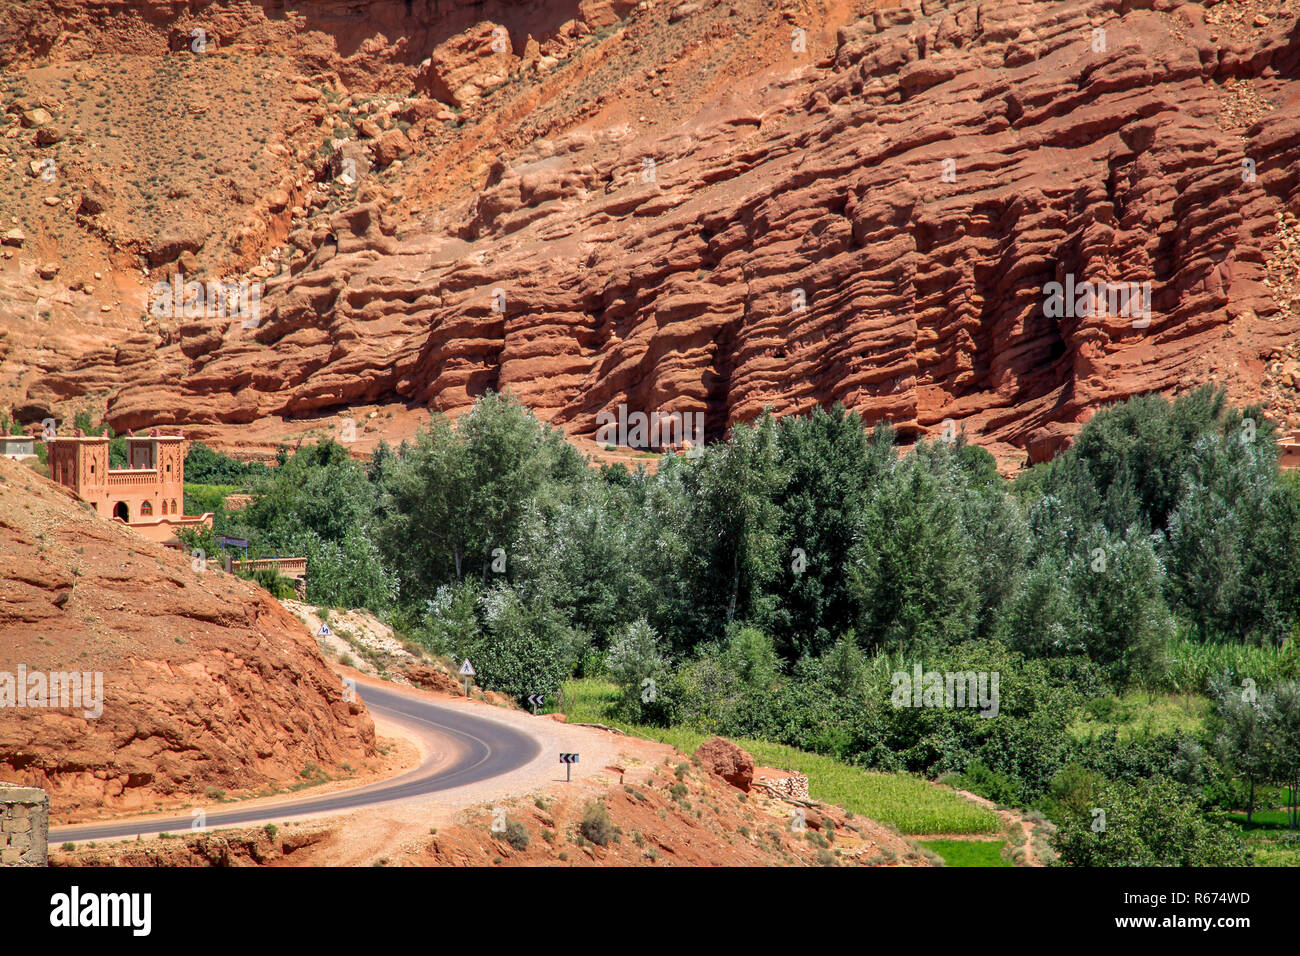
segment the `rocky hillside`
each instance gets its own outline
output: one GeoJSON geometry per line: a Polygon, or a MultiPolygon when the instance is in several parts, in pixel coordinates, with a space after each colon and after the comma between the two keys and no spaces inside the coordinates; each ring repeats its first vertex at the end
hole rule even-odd
{"type": "MultiPolygon", "coordinates": [[[[188,197],[150,196],[162,219],[122,241],[72,190],[40,211],[98,236],[120,272],[109,320],[86,321],[86,279],[19,246],[0,279],[70,305],[0,320],[0,369],[13,372],[5,399],[30,418],[88,403],[120,430],[159,424],[197,425],[199,437],[231,440],[251,423],[283,435],[364,411],[370,436],[410,433],[413,409],[461,410],[486,388],[508,389],[574,435],[591,436],[603,410],[703,411],[711,437],[769,407],[783,414],[838,400],[915,438],[951,419],[982,444],[1037,459],[1056,451],[1097,406],[1135,393],[1221,382],[1239,402],[1269,398],[1274,416],[1295,425],[1300,402],[1280,360],[1300,321],[1300,10],[1293,0],[1181,3],[870,0],[717,0],[678,4],[635,4],[406,6],[313,4],[280,19],[249,3],[172,17],[170,5],[25,5],[30,21],[58,20],[11,55],[10,117],[16,131],[40,100],[74,140],[78,118],[54,116],[71,101],[29,92],[48,70],[98,70],[107,48],[77,43],[92,28],[123,39],[111,48],[129,77],[160,62],[198,84],[197,60],[229,57],[229,80],[205,74],[208,116],[245,115],[249,68],[265,72],[257,116],[274,118],[262,148],[241,119],[221,173],[249,202],[186,213],[188,197]],[[170,272],[249,268],[266,289],[257,325],[208,316],[148,316],[145,285],[170,272]],[[1131,282],[1149,289],[1149,315],[1052,314],[1045,286],[1131,282]],[[161,232],[203,221],[189,243],[158,245],[161,232]],[[182,42],[197,29],[220,40],[196,53],[182,42]],[[145,266],[133,292],[120,270],[145,266]],[[268,166],[281,178],[273,192],[259,178],[268,166]],[[247,224],[218,238],[237,211],[247,224]]],[[[7,147],[19,166],[43,155],[41,125],[14,132],[7,147]]],[[[144,182],[159,191],[171,181],[163,170],[144,182]]]]}
{"type": "Polygon", "coordinates": [[[331,672],[304,626],[259,588],[213,569],[198,573],[187,558],[93,514],[58,487],[9,460],[0,457],[0,674],[72,672],[102,675],[98,717],[83,707],[0,707],[0,778],[44,787],[50,792],[52,815],[61,824],[104,810],[139,811],[220,790],[232,795],[296,783],[307,777],[345,774],[375,754],[374,726],[362,702],[345,702],[340,679],[331,672]]]}

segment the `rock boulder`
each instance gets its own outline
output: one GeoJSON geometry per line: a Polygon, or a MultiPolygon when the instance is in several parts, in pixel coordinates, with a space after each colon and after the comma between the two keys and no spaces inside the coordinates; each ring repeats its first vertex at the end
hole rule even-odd
{"type": "Polygon", "coordinates": [[[695,756],[706,770],[721,777],[733,786],[748,792],[754,776],[754,761],[750,754],[735,744],[721,737],[714,737],[701,745],[695,752],[695,756]]]}

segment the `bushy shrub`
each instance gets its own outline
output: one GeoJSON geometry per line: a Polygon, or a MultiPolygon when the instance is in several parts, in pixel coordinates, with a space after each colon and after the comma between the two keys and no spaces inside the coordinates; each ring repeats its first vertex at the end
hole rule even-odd
{"type": "Polygon", "coordinates": [[[452,648],[457,657],[468,657],[475,666],[479,685],[505,693],[521,702],[533,693],[552,697],[571,673],[585,646],[585,638],[566,624],[552,609],[545,606],[526,606],[509,587],[499,586],[484,593],[479,601],[482,626],[463,645],[452,648]]]}
{"type": "Polygon", "coordinates": [[[508,820],[503,835],[507,843],[517,851],[524,851],[530,844],[530,836],[526,825],[516,820],[508,820]]]}
{"type": "Polygon", "coordinates": [[[583,837],[592,843],[602,847],[608,844],[614,837],[616,831],[605,805],[598,801],[591,801],[585,806],[579,828],[583,837]]]}
{"type": "Polygon", "coordinates": [[[657,710],[659,690],[667,664],[660,650],[658,637],[645,619],[641,618],[626,627],[612,643],[605,660],[609,674],[622,689],[622,710],[629,720],[638,721],[648,716],[652,717],[657,710]]]}
{"type": "Polygon", "coordinates": [[[185,476],[187,481],[198,484],[229,485],[241,486],[253,479],[266,477],[269,473],[268,466],[259,462],[242,462],[213,450],[200,441],[190,442],[185,461],[185,476]]]}
{"type": "Polygon", "coordinates": [[[313,534],[302,537],[299,549],[308,559],[306,578],[307,600],[339,607],[387,610],[396,598],[396,580],[384,566],[379,550],[365,528],[355,527],[347,530],[340,542],[324,541],[313,534]]]}
{"type": "Polygon", "coordinates": [[[1201,813],[1196,801],[1186,789],[1165,778],[1155,778],[1136,785],[1115,781],[1106,782],[1096,793],[1096,805],[1081,812],[1073,806],[1058,822],[1058,829],[1051,840],[1064,866],[1249,866],[1250,856],[1239,836],[1229,827],[1209,821],[1201,813]]]}

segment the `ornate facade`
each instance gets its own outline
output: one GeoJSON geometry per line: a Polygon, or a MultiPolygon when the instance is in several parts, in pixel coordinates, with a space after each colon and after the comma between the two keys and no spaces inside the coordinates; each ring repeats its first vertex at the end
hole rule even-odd
{"type": "Polygon", "coordinates": [[[126,437],[128,468],[112,470],[109,466],[109,438],[79,435],[68,437],[56,436],[48,441],[48,463],[52,480],[66,487],[106,518],[119,520],[153,540],[165,543],[172,542],[178,529],[211,525],[211,515],[183,516],[184,492],[184,463],[188,443],[181,435],[161,435],[156,430],[146,437],[126,437]]]}

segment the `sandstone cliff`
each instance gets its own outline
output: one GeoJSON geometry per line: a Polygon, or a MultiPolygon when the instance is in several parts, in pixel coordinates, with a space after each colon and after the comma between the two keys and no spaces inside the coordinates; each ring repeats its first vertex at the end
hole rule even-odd
{"type": "MultiPolygon", "coordinates": [[[[221,427],[399,404],[458,412],[486,388],[506,389],[574,434],[591,435],[597,413],[615,407],[705,412],[711,437],[769,407],[783,414],[838,400],[915,437],[952,418],[976,440],[1044,457],[1060,447],[1098,405],[1136,393],[1222,382],[1239,401],[1271,397],[1277,417],[1290,422],[1299,408],[1293,388],[1277,388],[1275,359],[1297,330],[1300,289],[1300,211],[1300,32],[1291,2],[1184,3],[917,2],[860,4],[645,4],[596,33],[579,17],[550,34],[565,40],[563,66],[533,43],[469,63],[494,34],[487,16],[455,44],[459,22],[408,35],[398,65],[432,57],[411,80],[448,103],[406,106],[412,127],[366,149],[378,166],[351,197],[295,223],[295,252],[268,285],[258,328],[203,318],[145,331],[32,380],[25,398],[34,409],[102,394],[115,429],[162,424],[221,427]],[[1069,282],[1150,283],[1150,318],[1044,314],[1044,286],[1069,282]]],[[[336,29],[329,66],[343,76],[348,45],[336,29]]]]}

